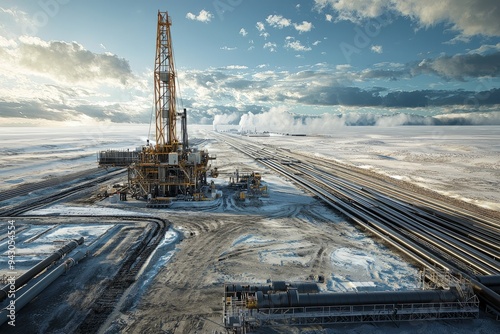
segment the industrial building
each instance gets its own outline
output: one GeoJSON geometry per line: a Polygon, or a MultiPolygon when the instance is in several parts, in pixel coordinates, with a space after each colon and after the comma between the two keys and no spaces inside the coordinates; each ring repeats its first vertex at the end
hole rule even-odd
{"type": "Polygon", "coordinates": [[[433,273],[433,278],[437,280],[431,284],[435,286],[437,282],[444,284],[439,288],[431,289],[425,284],[421,290],[403,291],[343,292],[322,292],[312,283],[296,283],[274,282],[269,285],[255,285],[226,283],[224,287],[223,310],[223,320],[225,328],[235,333],[249,333],[253,328],[264,327],[312,325],[330,325],[342,323],[360,323],[414,321],[446,319],[471,319],[479,317],[479,300],[472,290],[470,282],[462,278],[457,278],[447,273],[433,273]]]}
{"type": "Polygon", "coordinates": [[[214,159],[206,150],[200,150],[189,146],[187,126],[187,111],[177,112],[176,91],[176,84],[177,80],[170,29],[172,22],[167,12],[158,12],[154,77],[155,89],[155,143],[148,142],[134,151],[123,151],[111,150],[99,152],[98,157],[99,166],[126,166],[128,170],[129,191],[134,198],[141,199],[147,199],[156,203],[167,203],[173,200],[201,200],[210,199],[211,186],[207,183],[207,174],[210,169],[210,177],[218,177],[217,168],[211,169],[210,161],[214,159]],[[177,135],[177,119],[180,119],[181,141],[177,135]]]}

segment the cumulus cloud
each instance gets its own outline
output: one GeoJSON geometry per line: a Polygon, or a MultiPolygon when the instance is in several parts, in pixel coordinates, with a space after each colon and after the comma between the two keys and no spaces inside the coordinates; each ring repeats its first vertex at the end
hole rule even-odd
{"type": "Polygon", "coordinates": [[[338,13],[338,20],[349,20],[355,22],[360,22],[361,20],[378,17],[385,13],[407,17],[415,21],[422,27],[428,27],[443,23],[448,25],[454,30],[465,36],[473,36],[477,35],[492,36],[500,36],[499,4],[497,0],[478,0],[474,1],[462,0],[443,0],[439,1],[431,0],[379,0],[375,1],[353,0],[315,0],[316,7],[320,10],[326,7],[330,7],[338,13]]]}
{"type": "Polygon", "coordinates": [[[269,15],[266,20],[267,23],[272,27],[278,28],[281,29],[285,27],[287,27],[291,25],[291,20],[283,17],[284,16],[278,15],[269,15]]]}
{"type": "Polygon", "coordinates": [[[382,68],[356,73],[348,66],[340,66],[336,71],[332,71],[327,68],[319,70],[307,70],[295,73],[268,71],[263,71],[250,75],[243,73],[233,73],[218,71],[193,72],[183,80],[195,85],[191,89],[196,94],[195,99],[216,102],[223,98],[230,104],[249,103],[279,103],[296,105],[370,107],[409,108],[419,108],[457,106],[467,106],[470,110],[483,106],[492,106],[500,104],[500,89],[492,89],[479,92],[460,90],[434,90],[429,89],[409,91],[393,91],[383,88],[362,88],[345,85],[350,81],[356,82],[361,80],[365,77],[376,78],[388,78],[395,73],[389,69],[382,68]]]}
{"type": "MultiPolygon", "coordinates": [[[[12,22],[21,27],[25,29],[29,27],[33,27],[38,25],[39,23],[35,21],[35,17],[31,16],[26,12],[14,7],[12,8],[6,8],[0,7],[0,14],[1,22],[8,25],[12,22]]],[[[0,23],[0,32],[3,25],[0,23]]]]}
{"type": "Polygon", "coordinates": [[[312,30],[313,26],[311,22],[304,21],[300,24],[294,23],[294,27],[299,33],[308,32],[312,30]]]}
{"type": "Polygon", "coordinates": [[[294,50],[295,51],[303,52],[307,51],[311,51],[312,49],[303,45],[302,45],[300,41],[291,39],[287,39],[285,44],[285,48],[294,50]]]}
{"type": "Polygon", "coordinates": [[[0,48],[10,49],[13,48],[17,47],[17,42],[13,39],[9,39],[0,35],[0,48]]]}
{"type": "Polygon", "coordinates": [[[380,54],[383,53],[383,49],[382,46],[378,45],[373,45],[372,44],[371,49],[372,52],[380,54]]]}
{"type": "Polygon", "coordinates": [[[232,51],[237,50],[237,47],[232,47],[224,46],[219,49],[227,51],[232,51]]]}
{"type": "Polygon", "coordinates": [[[241,28],[239,32],[240,35],[245,36],[249,33],[243,28],[241,28]]]}
{"type": "Polygon", "coordinates": [[[90,84],[96,81],[105,81],[125,85],[133,76],[128,61],[110,53],[98,54],[85,49],[82,45],[75,42],[53,41],[47,42],[35,37],[20,37],[17,52],[18,61],[23,67],[40,75],[48,76],[57,81],[72,82],[87,82],[90,84]]]}
{"type": "Polygon", "coordinates": [[[434,116],[425,116],[408,113],[389,113],[381,114],[367,111],[363,112],[349,111],[345,112],[327,113],[319,115],[302,115],[291,113],[284,107],[273,107],[268,111],[260,113],[249,112],[242,115],[239,124],[240,131],[253,131],[255,130],[291,134],[328,134],[335,133],[339,127],[350,126],[381,126],[426,125],[500,125],[500,112],[445,114],[434,116]]]}
{"type": "Polygon", "coordinates": [[[478,53],[468,54],[460,54],[452,56],[443,56],[435,58],[427,58],[419,62],[412,62],[405,64],[397,64],[389,63],[377,64],[372,68],[363,70],[354,75],[358,80],[377,79],[385,79],[396,80],[404,78],[409,78],[425,74],[432,74],[447,80],[465,81],[471,78],[500,77],[500,51],[483,55],[478,53]]]}
{"type": "Polygon", "coordinates": [[[3,60],[0,64],[0,77],[2,81],[0,88],[0,107],[2,118],[9,117],[28,119],[40,119],[52,121],[110,120],[115,121],[147,121],[150,108],[151,94],[149,87],[150,75],[144,77],[132,73],[128,60],[108,52],[95,54],[76,42],[46,41],[36,37],[25,35],[14,39],[0,38],[0,56],[3,60]]]}
{"type": "Polygon", "coordinates": [[[287,112],[286,107],[272,107],[268,112],[256,114],[249,112],[241,116],[240,122],[239,123],[240,131],[252,131],[257,128],[260,131],[265,131],[282,132],[287,131],[295,126],[296,122],[291,114],[287,112]]]}
{"type": "Polygon", "coordinates": [[[486,54],[492,52],[500,52],[500,43],[498,43],[494,45],[485,44],[476,49],[472,50],[471,50],[467,53],[472,54],[486,54]]]}
{"type": "Polygon", "coordinates": [[[225,69],[232,70],[239,70],[248,69],[248,67],[243,65],[231,65],[224,67],[225,69]]]}
{"type": "Polygon", "coordinates": [[[464,80],[468,77],[472,77],[476,78],[481,77],[496,77],[500,76],[500,52],[485,55],[477,54],[472,54],[449,56],[444,56],[433,59],[425,59],[412,69],[412,74],[430,73],[438,75],[446,79],[464,80]]]}
{"type": "Polygon", "coordinates": [[[264,23],[260,22],[257,22],[256,25],[257,30],[260,32],[265,31],[265,27],[264,23]]]}
{"type": "Polygon", "coordinates": [[[277,52],[277,45],[276,43],[266,42],[263,47],[265,49],[269,49],[270,52],[277,52]]]}
{"type": "Polygon", "coordinates": [[[213,15],[212,13],[203,9],[203,10],[199,11],[201,12],[197,15],[196,15],[190,12],[187,13],[186,16],[189,20],[193,20],[201,22],[206,23],[210,22],[214,16],[213,15]]]}
{"type": "Polygon", "coordinates": [[[239,122],[240,118],[240,114],[236,112],[232,112],[228,114],[223,114],[217,113],[219,114],[214,115],[213,125],[216,126],[216,125],[229,124],[236,124],[239,122]]]}
{"type": "Polygon", "coordinates": [[[330,14],[326,14],[325,17],[326,21],[331,22],[333,21],[333,16],[330,14]]]}

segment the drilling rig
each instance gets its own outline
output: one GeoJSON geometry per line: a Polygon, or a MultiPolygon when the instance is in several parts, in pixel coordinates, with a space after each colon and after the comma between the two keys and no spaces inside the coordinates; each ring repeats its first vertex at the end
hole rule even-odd
{"type": "MultiPolygon", "coordinates": [[[[207,182],[207,173],[210,168],[209,161],[216,159],[209,156],[207,151],[189,147],[187,127],[187,111],[177,112],[176,93],[176,75],[170,28],[172,23],[168,13],[158,11],[155,66],[154,70],[155,124],[156,141],[141,147],[127,156],[129,190],[134,198],[143,198],[160,203],[175,200],[203,200],[211,198],[210,193],[214,193],[214,185],[207,182]],[[177,119],[181,120],[181,142],[177,136],[177,119]]],[[[99,165],[125,165],[125,163],[120,164],[120,158],[114,157],[123,156],[124,152],[120,155],[112,151],[100,152],[99,159],[99,165]]],[[[210,177],[217,177],[217,168],[210,170],[210,177]]]]}

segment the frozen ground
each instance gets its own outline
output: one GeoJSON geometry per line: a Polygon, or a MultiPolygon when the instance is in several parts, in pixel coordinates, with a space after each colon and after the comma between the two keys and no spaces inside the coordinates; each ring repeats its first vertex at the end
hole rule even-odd
{"type": "Polygon", "coordinates": [[[99,150],[116,149],[134,149],[138,146],[145,144],[149,125],[133,125],[121,126],[110,124],[103,124],[95,127],[56,127],[52,128],[34,127],[29,128],[23,127],[0,127],[0,191],[21,183],[38,181],[42,179],[61,176],[73,172],[96,167],[96,154],[99,150]]]}
{"type": "MultiPolygon", "coordinates": [[[[236,168],[241,172],[260,171],[270,190],[270,196],[253,205],[239,203],[228,193],[215,204],[194,210],[182,207],[158,210],[143,209],[132,201],[112,203],[105,201],[96,203],[90,207],[75,203],[62,203],[29,213],[39,215],[69,215],[88,214],[118,216],[134,213],[158,215],[172,222],[173,228],[150,260],[148,268],[130,293],[128,305],[114,315],[113,325],[123,331],[138,333],[152,328],[189,333],[202,328],[207,334],[220,329],[221,287],[222,282],[264,283],[267,279],[293,281],[304,280],[310,275],[323,274],[327,280],[320,288],[331,291],[366,290],[404,290],[418,288],[418,269],[405,261],[403,257],[358,230],[343,218],[282,178],[273,174],[248,158],[211,139],[210,127],[192,126],[190,138],[207,139],[203,143],[210,153],[217,156],[214,165],[221,172],[216,185],[223,187],[236,168]]],[[[251,139],[368,168],[458,197],[467,199],[498,210],[499,196],[497,192],[499,176],[500,127],[466,127],[458,128],[416,127],[378,128],[374,127],[340,128],[335,135],[302,137],[278,136],[251,139]]],[[[68,129],[31,129],[10,128],[0,132],[0,191],[24,182],[30,182],[95,166],[95,152],[104,149],[132,149],[145,141],[148,126],[119,126],[103,129],[82,129],[79,135],[68,129]]],[[[495,332],[495,325],[488,321],[469,321],[462,323],[413,323],[400,325],[360,325],[344,326],[317,333],[384,333],[495,332]]],[[[91,223],[76,232],[64,223],[48,234],[49,225],[32,225],[27,221],[28,229],[21,234],[26,241],[39,234],[46,247],[55,240],[70,238],[71,233],[85,233],[111,248],[102,225],[91,223]]],[[[63,313],[51,315],[48,319],[56,323],[64,318],[63,313]]],[[[91,274],[93,261],[91,257],[85,268],[91,274]]],[[[139,234],[135,229],[128,242],[134,242],[139,234]]],[[[112,255],[118,259],[121,254],[99,253],[102,257],[112,255]]],[[[19,243],[29,254],[31,245],[19,243]]],[[[0,240],[0,253],[5,254],[6,249],[0,240]]],[[[112,269],[100,266],[103,273],[112,269]]],[[[304,329],[305,334],[316,330],[304,329]]]]}
{"type": "MultiPolygon", "coordinates": [[[[17,273],[21,274],[25,271],[64,246],[68,241],[84,237],[86,248],[111,230],[115,225],[108,224],[68,225],[56,225],[52,224],[42,225],[36,225],[20,223],[16,222],[15,226],[17,227],[15,257],[15,268],[17,273]]],[[[8,273],[7,256],[7,239],[0,242],[0,276],[8,273]]],[[[84,246],[79,246],[76,250],[80,250],[84,246]]]]}
{"type": "MultiPolygon", "coordinates": [[[[365,126],[346,126],[332,129],[331,134],[302,137],[276,135],[269,137],[253,137],[249,139],[336,160],[368,169],[417,184],[450,196],[496,210],[500,210],[500,130],[500,126],[409,126],[387,127],[365,126]]],[[[0,191],[18,184],[53,177],[96,166],[96,151],[110,149],[132,149],[145,143],[150,125],[125,125],[108,124],[93,127],[47,128],[0,127],[0,191]]],[[[211,126],[190,126],[191,137],[210,137],[211,126]]]]}
{"type": "Polygon", "coordinates": [[[409,126],[387,127],[358,126],[354,127],[339,127],[329,135],[301,137],[277,135],[269,137],[252,137],[248,139],[318,156],[365,168],[419,185],[433,190],[448,196],[453,197],[488,208],[500,211],[500,130],[500,126],[409,126]]]}

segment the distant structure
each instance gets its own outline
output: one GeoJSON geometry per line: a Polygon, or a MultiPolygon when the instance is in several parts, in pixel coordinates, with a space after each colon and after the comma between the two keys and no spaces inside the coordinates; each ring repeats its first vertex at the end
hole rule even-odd
{"type": "Polygon", "coordinates": [[[261,197],[269,197],[268,189],[267,185],[263,184],[262,177],[260,173],[255,171],[247,174],[241,174],[237,169],[231,178],[230,176],[229,186],[235,188],[239,189],[238,197],[240,200],[251,199],[257,199],[261,197]]]}
{"type": "MultiPolygon", "coordinates": [[[[134,198],[145,198],[157,202],[169,202],[175,199],[180,200],[204,200],[210,198],[211,187],[207,184],[207,174],[210,168],[209,161],[215,159],[209,156],[207,151],[189,147],[187,127],[187,110],[177,113],[176,96],[176,71],[175,71],[170,28],[172,23],[168,13],[159,11],[158,15],[154,77],[156,142],[155,144],[148,143],[133,152],[115,151],[103,151],[98,153],[98,161],[100,166],[128,166],[128,172],[129,190],[134,198]],[[177,137],[177,118],[181,119],[181,142],[177,137]]],[[[216,168],[210,171],[210,176],[217,177],[218,173],[216,168]]]]}

